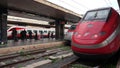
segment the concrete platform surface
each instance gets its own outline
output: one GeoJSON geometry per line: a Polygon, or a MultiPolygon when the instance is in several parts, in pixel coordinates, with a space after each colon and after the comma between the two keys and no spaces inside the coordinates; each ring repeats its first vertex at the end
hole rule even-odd
{"type": "Polygon", "coordinates": [[[42,40],[38,40],[34,41],[36,40],[30,40],[32,41],[28,40],[23,41],[19,40],[18,42],[14,42],[13,40],[9,40],[7,45],[5,45],[5,47],[0,48],[0,55],[12,53],[15,53],[22,50],[31,50],[40,49],[52,47],[57,46],[63,45],[63,41],[53,40],[46,39],[42,40]]]}

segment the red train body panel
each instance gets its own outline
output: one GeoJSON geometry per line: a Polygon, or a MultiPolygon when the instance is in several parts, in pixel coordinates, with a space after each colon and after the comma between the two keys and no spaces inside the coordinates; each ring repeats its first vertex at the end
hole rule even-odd
{"type": "Polygon", "coordinates": [[[113,8],[109,7],[110,8],[104,8],[88,11],[84,17],[79,23],[76,28],[74,33],[72,37],[72,49],[75,54],[80,56],[81,54],[86,55],[86,54],[93,55],[106,55],[114,53],[118,51],[120,46],[120,19],[119,15],[113,8]]]}

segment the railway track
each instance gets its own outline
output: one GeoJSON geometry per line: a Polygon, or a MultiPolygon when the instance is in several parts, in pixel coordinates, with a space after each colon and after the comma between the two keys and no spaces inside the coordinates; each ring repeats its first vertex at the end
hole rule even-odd
{"type": "MultiPolygon", "coordinates": [[[[79,58],[80,57],[75,56],[72,52],[71,50],[66,50],[66,48],[57,47],[59,48],[46,49],[42,49],[30,51],[23,52],[21,51],[17,53],[13,54],[4,55],[0,56],[0,68],[20,68],[18,67],[23,68],[77,68],[81,67],[86,68],[120,68],[120,59],[118,62],[117,60],[111,61],[111,60],[107,62],[112,62],[110,63],[105,62],[107,63],[105,63],[100,65],[94,66],[90,66],[86,64],[83,64],[79,58]],[[113,61],[115,63],[112,63],[113,61]]],[[[116,58],[115,56],[114,58],[116,58]]]]}
{"type": "Polygon", "coordinates": [[[63,67],[66,68],[120,68],[120,54],[119,53],[113,56],[107,60],[106,60],[99,62],[101,61],[97,61],[93,62],[95,61],[91,62],[89,61],[85,62],[87,61],[85,59],[84,61],[79,59],[78,60],[73,62],[73,63],[68,64],[67,67],[63,67]]]}
{"type": "Polygon", "coordinates": [[[2,61],[8,59],[13,58],[24,55],[29,55],[34,54],[41,53],[46,51],[46,49],[37,49],[39,50],[26,51],[21,51],[17,53],[15,53],[4,55],[0,56],[0,61],[2,61]]]}
{"type": "MultiPolygon", "coordinates": [[[[44,65],[37,66],[35,68],[66,68],[68,64],[69,65],[72,62],[76,61],[78,59],[78,57],[76,57],[75,55],[74,56],[72,52],[70,52],[66,54],[62,54],[57,56],[54,56],[54,57],[49,56],[49,59],[51,60],[50,62],[44,65]]],[[[26,68],[27,68],[27,67],[26,68]]],[[[34,68],[34,67],[33,67],[34,68]]]]}
{"type": "Polygon", "coordinates": [[[24,52],[20,52],[18,55],[18,53],[16,54],[7,55],[3,56],[0,57],[0,68],[7,67],[17,64],[25,62],[36,59],[40,59],[38,58],[42,57],[54,54],[60,51],[59,49],[55,49],[48,51],[50,50],[43,49],[41,50],[37,50],[24,52]]]}
{"type": "Polygon", "coordinates": [[[116,68],[120,68],[120,57],[119,60],[118,60],[116,68]]]}
{"type": "MultiPolygon", "coordinates": [[[[47,50],[49,49],[42,49],[30,51],[26,51],[26,52],[21,51],[18,53],[11,54],[5,55],[0,56],[0,68],[13,68],[11,67],[16,68],[18,68],[21,63],[22,64],[25,66],[20,66],[20,67],[24,68],[28,68],[26,67],[30,64],[26,65],[23,64],[25,63],[30,62],[34,60],[35,60],[35,62],[40,59],[45,60],[49,62],[50,60],[51,63],[54,62],[54,58],[52,57],[59,55],[62,55],[62,56],[63,57],[58,56],[58,58],[62,58],[66,56],[67,55],[63,55],[62,54],[66,53],[65,54],[69,53],[67,54],[71,55],[72,54],[70,50],[68,50],[68,51],[63,48],[61,48],[57,47],[59,48],[54,48],[47,50]]],[[[38,65],[42,63],[43,66],[43,63],[42,61],[39,61],[40,63],[37,65],[39,66],[41,65],[38,65]]],[[[32,64],[31,62],[30,66],[32,64]]]]}
{"type": "MultiPolygon", "coordinates": [[[[120,55],[118,52],[117,54],[105,61],[106,60],[102,61],[104,60],[100,61],[90,61],[84,60],[84,61],[77,57],[74,57],[72,61],[72,59],[65,63],[63,61],[63,65],[62,63],[61,67],[58,68],[120,68],[120,55]]],[[[52,67],[51,66],[51,68],[52,68],[52,67]]]]}
{"type": "MultiPolygon", "coordinates": [[[[72,54],[71,56],[66,57],[63,59],[55,63],[45,65],[36,67],[34,68],[49,68],[47,67],[52,68],[120,68],[120,58],[118,62],[119,54],[116,55],[107,60],[102,62],[101,60],[101,62],[97,61],[93,62],[95,61],[90,62],[86,62],[86,60],[84,63],[82,59],[82,61],[79,59],[80,58],[72,54]]],[[[54,56],[53,58],[55,58],[54,56]]]]}

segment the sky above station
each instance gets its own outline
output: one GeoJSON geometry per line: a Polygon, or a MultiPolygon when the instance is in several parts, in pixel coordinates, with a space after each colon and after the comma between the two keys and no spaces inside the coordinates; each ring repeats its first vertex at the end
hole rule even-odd
{"type": "Polygon", "coordinates": [[[83,14],[83,16],[86,12],[87,11],[93,9],[105,7],[112,7],[119,12],[120,12],[119,9],[120,11],[117,0],[46,0],[48,1],[63,7],[70,10],[79,14],[83,14]]]}

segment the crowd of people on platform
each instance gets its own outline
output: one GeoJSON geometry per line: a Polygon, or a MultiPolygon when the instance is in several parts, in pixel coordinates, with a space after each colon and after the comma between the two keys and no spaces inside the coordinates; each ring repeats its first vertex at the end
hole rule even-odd
{"type": "MultiPolygon", "coordinates": [[[[25,29],[24,30],[20,32],[20,39],[24,41],[25,40],[30,39],[30,40],[34,38],[36,40],[38,40],[39,38],[37,31],[33,32],[36,34],[33,36],[31,35],[33,34],[32,31],[29,31],[28,34],[29,34],[27,38],[27,33],[25,29]]],[[[12,38],[14,41],[18,41],[17,32],[16,28],[15,30],[14,28],[12,31],[12,38]]],[[[47,39],[52,38],[53,40],[54,36],[54,32],[50,32],[49,30],[47,37],[49,38],[47,39]]],[[[40,31],[40,40],[41,39],[45,38],[43,36],[43,31],[40,31]]]]}
{"type": "Polygon", "coordinates": [[[53,36],[54,32],[50,32],[49,30],[48,34],[48,38],[50,38],[50,36],[53,40],[54,36],[54,34],[53,36]]]}

